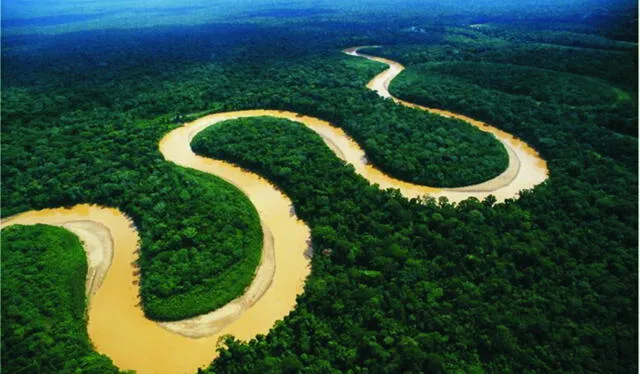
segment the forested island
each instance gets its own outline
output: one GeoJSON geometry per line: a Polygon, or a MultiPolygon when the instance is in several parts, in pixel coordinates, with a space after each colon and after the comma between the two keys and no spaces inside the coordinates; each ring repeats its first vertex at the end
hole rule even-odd
{"type": "Polygon", "coordinates": [[[197,133],[190,144],[196,156],[225,161],[263,178],[291,200],[291,216],[307,225],[310,271],[289,314],[248,341],[224,334],[218,346],[212,342],[204,373],[349,373],[392,372],[418,373],[573,372],[626,373],[638,372],[638,82],[637,1],[474,2],[459,0],[445,6],[431,1],[417,5],[407,1],[313,5],[303,0],[286,5],[233,3],[221,10],[210,4],[102,8],[97,1],[89,14],[79,14],[67,4],[50,11],[63,17],[24,15],[17,4],[9,4],[2,22],[2,369],[8,372],[93,373],[128,371],[96,346],[86,328],[90,299],[84,295],[87,263],[80,240],[66,229],[49,226],[4,226],[8,219],[23,212],[88,203],[116,208],[131,219],[140,237],[137,258],[131,269],[139,280],[139,307],[150,322],[178,321],[212,312],[242,295],[252,282],[266,244],[263,214],[240,187],[209,173],[178,166],[163,155],[158,146],[166,134],[212,114],[253,109],[288,111],[329,121],[362,148],[368,165],[407,183],[454,189],[493,179],[507,168],[509,154],[494,136],[459,120],[399,105],[367,88],[368,82],[388,66],[341,52],[350,46],[368,46],[360,52],[400,62],[406,69],[388,84],[390,93],[401,100],[482,120],[532,146],[548,166],[548,180],[503,201],[470,198],[456,203],[427,196],[409,198],[397,190],[379,188],[357,173],[323,138],[300,122],[265,115],[226,120],[197,133]]]}

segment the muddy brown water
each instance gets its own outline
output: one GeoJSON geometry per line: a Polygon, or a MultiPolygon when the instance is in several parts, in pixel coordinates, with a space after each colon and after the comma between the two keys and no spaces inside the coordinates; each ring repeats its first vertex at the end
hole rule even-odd
{"type": "Polygon", "coordinates": [[[458,202],[470,197],[475,197],[481,200],[491,194],[495,196],[498,202],[510,198],[517,198],[520,190],[532,188],[546,180],[549,174],[546,161],[541,158],[537,151],[527,144],[514,136],[486,123],[463,115],[440,109],[427,107],[405,101],[392,96],[389,91],[389,86],[392,80],[404,70],[404,66],[396,61],[374,56],[359,53],[358,50],[366,46],[347,48],[343,52],[349,55],[359,57],[386,64],[389,68],[376,76],[366,86],[376,92],[382,97],[391,99],[398,104],[440,115],[444,117],[459,119],[468,123],[482,131],[493,134],[497,140],[503,144],[509,156],[509,164],[505,171],[493,179],[474,185],[455,188],[436,188],[432,189],[405,183],[391,178],[385,183],[380,183],[381,187],[391,187],[394,183],[406,197],[413,197],[427,193],[434,197],[446,196],[450,201],[458,202]]]}
{"type": "Polygon", "coordinates": [[[196,169],[216,175],[237,186],[253,203],[259,213],[265,238],[262,260],[252,284],[242,296],[220,309],[199,317],[170,323],[158,323],[145,318],[139,303],[136,270],[133,265],[137,257],[139,236],[130,219],[117,209],[82,204],[69,209],[48,209],[23,213],[3,220],[1,225],[42,223],[65,227],[78,235],[83,242],[89,261],[87,289],[91,297],[88,314],[88,332],[96,350],[107,355],[122,369],[132,369],[142,373],[193,373],[200,367],[205,367],[217,356],[216,345],[222,335],[231,334],[245,341],[259,334],[266,334],[276,321],[283,318],[295,307],[296,297],[301,293],[310,270],[308,257],[310,236],[308,227],[294,215],[290,199],[262,177],[225,162],[196,156],[189,145],[195,134],[222,121],[244,117],[269,116],[289,119],[303,124],[319,134],[338,157],[353,165],[357,173],[383,188],[398,188],[407,198],[425,195],[446,196],[453,202],[473,196],[480,198],[492,193],[500,200],[517,197],[518,190],[535,186],[545,180],[548,174],[546,164],[531,147],[510,135],[482,122],[450,112],[423,107],[394,98],[388,92],[388,83],[403,70],[402,65],[390,60],[358,54],[355,47],[344,52],[388,64],[389,68],[371,80],[368,87],[400,104],[463,120],[494,135],[507,149],[510,160],[507,170],[492,180],[472,186],[444,189],[417,185],[392,178],[367,163],[363,150],[339,128],[323,120],[291,112],[267,110],[251,110],[208,115],[171,131],[161,140],[159,148],[165,159],[184,167],[196,169]]]}

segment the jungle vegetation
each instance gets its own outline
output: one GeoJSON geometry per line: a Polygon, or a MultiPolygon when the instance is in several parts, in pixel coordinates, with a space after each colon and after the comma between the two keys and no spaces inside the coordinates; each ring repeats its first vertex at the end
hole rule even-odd
{"type": "Polygon", "coordinates": [[[312,55],[298,56],[300,49],[282,50],[290,58],[286,62],[267,45],[280,37],[293,44],[307,40],[301,35],[288,36],[277,30],[266,36],[254,28],[245,26],[249,45],[256,45],[255,57],[248,60],[245,48],[225,49],[238,44],[234,28],[227,30],[213,26],[200,32],[200,43],[211,44],[206,35],[219,32],[229,36],[220,47],[225,62],[202,63],[173,74],[173,66],[189,56],[180,49],[161,52],[153,48],[165,34],[142,35],[144,42],[131,41],[127,32],[105,40],[77,34],[51,39],[46,61],[37,54],[23,53],[7,47],[3,100],[3,143],[4,161],[3,216],[26,210],[88,202],[118,207],[132,217],[141,233],[141,295],[146,315],[156,320],[175,320],[207,312],[235,298],[251,280],[261,242],[257,216],[246,198],[236,189],[214,177],[169,165],[156,150],[161,136],[184,121],[211,111],[262,108],[286,109],[323,118],[345,128],[366,150],[370,161],[400,178],[432,185],[466,185],[486,180],[500,173],[507,166],[504,148],[491,136],[458,121],[449,120],[381,101],[376,94],[363,88],[367,81],[383,68],[343,55],[337,45],[319,55],[318,49],[327,42],[316,34],[318,46],[309,45],[312,55]],[[239,279],[218,277],[220,270],[238,261],[242,253],[253,253],[253,259],[240,267],[239,279]],[[101,65],[114,63],[127,47],[134,51],[122,65],[109,69],[101,65]],[[141,71],[151,56],[158,61],[141,71]],[[87,45],[86,52],[76,52],[76,45],[87,45]],[[90,138],[93,142],[76,142],[77,137],[90,138]],[[93,56],[98,49],[105,55],[93,56]]]}
{"type": "Polygon", "coordinates": [[[37,123],[32,123],[31,131],[9,124],[3,125],[4,137],[15,137],[16,142],[3,144],[4,155],[12,155],[12,161],[4,160],[3,178],[22,182],[15,191],[7,185],[2,189],[7,195],[3,214],[47,206],[71,206],[83,201],[109,206],[115,205],[132,217],[140,233],[142,250],[137,264],[142,272],[140,285],[146,316],[159,320],[174,320],[201,314],[221,306],[238,296],[250,284],[261,255],[263,235],[255,208],[239,190],[228,183],[204,173],[181,169],[166,162],[157,151],[157,140],[145,142],[145,129],[112,122],[79,123],[62,121],[54,131],[56,135],[46,141],[37,131],[37,123]],[[71,146],[79,136],[93,140],[71,146]],[[33,205],[20,205],[28,197],[33,205]],[[102,158],[106,153],[114,157],[108,160],[102,158]],[[45,151],[50,148],[59,150],[53,153],[45,151]],[[143,153],[139,150],[148,148],[150,152],[143,153]],[[24,191],[32,191],[31,195],[23,195],[24,191]],[[15,148],[21,142],[25,148],[15,148]],[[41,178],[29,178],[30,173],[41,178]]]}
{"type": "Polygon", "coordinates": [[[120,373],[109,358],[94,351],[88,336],[86,326],[86,314],[85,281],[87,270],[87,258],[79,240],[74,234],[62,228],[44,225],[25,226],[15,225],[2,230],[1,244],[2,298],[2,370],[11,373],[29,372],[66,373],[120,373]]]}
{"type": "MultiPolygon", "coordinates": [[[[637,33],[627,13],[601,5],[572,12],[542,3],[517,13],[494,4],[404,13],[375,6],[367,14],[348,11],[281,18],[265,15],[223,23],[64,33],[2,34],[2,217],[28,210],[90,202],[116,207],[132,217],[141,235],[141,295],[146,315],[154,319],[179,319],[213,309],[241,291],[241,286],[222,294],[211,287],[245,281],[261,246],[262,235],[255,210],[241,193],[215,177],[166,163],[158,151],[158,142],[167,131],[207,113],[256,108],[285,109],[329,120],[359,142],[375,166],[400,179],[435,185],[459,185],[487,179],[504,169],[505,156],[496,140],[459,122],[402,107],[380,98],[364,85],[385,66],[342,54],[342,48],[359,45],[384,45],[368,53],[390,57],[408,66],[391,87],[395,96],[465,114],[499,127],[532,144],[549,164],[550,180],[506,203],[470,200],[455,205],[426,198],[407,200],[394,191],[381,191],[365,182],[335,156],[314,133],[298,124],[267,118],[237,120],[208,130],[193,143],[199,153],[236,162],[269,178],[293,199],[298,215],[311,226],[314,251],[312,272],[297,308],[266,335],[245,343],[228,338],[210,372],[423,372],[585,372],[618,373],[637,372],[637,220],[638,216],[637,141],[637,33]],[[246,267],[236,280],[219,276],[223,266],[246,267]]],[[[8,285],[3,278],[3,324],[37,332],[40,319],[4,313],[14,301],[4,299],[8,285]]],[[[13,351],[11,358],[48,354],[35,345],[26,351],[13,351]]],[[[19,239],[3,231],[3,273],[7,249],[19,239]]],[[[63,369],[66,357],[56,355],[50,365],[63,369]]],[[[69,327],[81,342],[86,332],[69,327]]]]}
{"type": "MultiPolygon", "coordinates": [[[[405,199],[395,191],[378,191],[332,154],[315,133],[294,122],[277,119],[255,118],[228,122],[199,134],[192,145],[197,153],[228,160],[259,173],[278,184],[292,199],[298,215],[312,227],[314,255],[312,276],[296,310],[266,336],[259,336],[246,346],[229,337],[219,359],[214,362],[210,372],[301,372],[363,372],[370,369],[382,372],[627,372],[635,363],[635,334],[625,326],[634,326],[636,304],[622,295],[634,294],[636,275],[623,263],[635,264],[634,246],[636,217],[622,213],[634,207],[610,198],[627,194],[626,186],[607,187],[597,183],[599,193],[584,192],[578,199],[574,188],[592,185],[565,175],[544,184],[532,192],[524,192],[519,200],[496,205],[490,198],[482,202],[472,198],[455,206],[442,199],[405,199]],[[599,237],[597,230],[607,231],[616,242],[599,237]],[[597,221],[588,220],[597,212],[609,211],[597,221]]],[[[612,160],[601,160],[604,164],[591,166],[613,174],[624,173],[612,160]]]]}

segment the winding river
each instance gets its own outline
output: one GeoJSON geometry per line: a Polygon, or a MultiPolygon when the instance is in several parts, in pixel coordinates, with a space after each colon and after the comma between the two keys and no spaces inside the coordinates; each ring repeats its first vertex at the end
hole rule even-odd
{"type": "Polygon", "coordinates": [[[259,334],[266,334],[276,321],[285,317],[295,306],[296,296],[302,293],[305,281],[310,271],[310,236],[308,227],[293,214],[291,200],[263,178],[226,162],[197,156],[192,152],[190,144],[195,135],[206,128],[222,121],[244,117],[269,116],[288,119],[301,123],[319,134],[337,156],[354,166],[357,173],[383,188],[397,188],[407,197],[428,195],[448,197],[452,202],[472,197],[482,198],[492,193],[500,200],[515,198],[521,189],[531,188],[545,180],[548,174],[546,164],[531,147],[510,135],[484,123],[450,112],[423,107],[394,98],[388,92],[389,82],[403,70],[402,65],[390,60],[359,54],[357,47],[346,49],[345,53],[388,64],[389,68],[370,81],[367,87],[402,105],[460,119],[494,135],[506,147],[509,157],[509,166],[502,174],[486,182],[471,186],[442,189],[417,185],[397,180],[366,163],[363,150],[339,128],[323,120],[286,111],[252,110],[211,114],[186,124],[170,132],[160,141],[159,148],[166,160],[181,166],[214,174],[237,186],[254,204],[260,216],[265,241],[262,258],[253,281],[244,294],[218,310],[195,318],[167,323],[158,323],[145,318],[139,303],[137,282],[138,277],[133,266],[139,247],[139,238],[132,221],[119,210],[85,204],[68,209],[60,208],[26,212],[3,220],[1,226],[42,223],[64,227],[75,233],[82,241],[88,258],[87,293],[90,297],[88,331],[96,350],[109,356],[119,368],[136,370],[140,373],[194,373],[197,368],[206,366],[217,355],[216,344],[221,335],[231,334],[245,341],[259,334]]]}
{"type": "Polygon", "coordinates": [[[503,201],[509,198],[517,198],[520,190],[532,188],[547,179],[548,175],[547,164],[532,147],[514,136],[488,124],[463,115],[444,110],[427,107],[405,101],[390,95],[389,86],[392,80],[404,70],[404,66],[395,61],[387,59],[359,53],[357,50],[376,46],[360,46],[346,49],[342,51],[349,55],[361,57],[388,65],[389,68],[376,76],[367,84],[367,88],[377,92],[382,98],[389,98],[398,104],[412,108],[422,110],[445,117],[458,119],[468,123],[481,130],[492,134],[504,145],[509,157],[508,169],[493,179],[474,185],[455,188],[431,188],[404,182],[389,178],[389,183],[380,183],[381,188],[399,188],[405,197],[413,197],[428,194],[435,197],[446,196],[450,201],[458,202],[470,197],[475,197],[481,200],[491,194],[495,196],[498,201],[503,201]]]}

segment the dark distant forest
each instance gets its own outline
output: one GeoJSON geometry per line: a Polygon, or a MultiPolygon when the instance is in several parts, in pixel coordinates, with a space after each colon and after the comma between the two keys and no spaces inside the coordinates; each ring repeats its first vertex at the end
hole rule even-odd
{"type": "MultiPolygon", "coordinates": [[[[314,252],[311,275],[294,311],[265,335],[244,343],[228,337],[207,373],[385,372],[428,373],[563,372],[637,373],[638,299],[638,72],[637,17],[615,3],[585,2],[587,9],[554,8],[545,1],[528,9],[479,3],[472,7],[441,6],[432,10],[376,6],[359,12],[345,6],[330,12],[308,12],[292,8],[258,9],[224,23],[83,31],[55,34],[2,34],[2,217],[33,209],[91,203],[116,207],[132,217],[141,235],[141,299],[147,317],[157,320],[175,320],[212,310],[241,293],[258,261],[262,238],[256,211],[237,189],[210,175],[177,167],[162,159],[157,142],[171,129],[207,113],[256,108],[290,110],[330,121],[356,139],[376,166],[399,179],[438,186],[458,186],[483,181],[500,173],[507,164],[503,149],[493,138],[459,122],[399,106],[364,87],[385,66],[342,54],[342,48],[360,45],[381,45],[365,52],[402,62],[407,68],[391,85],[391,93],[408,101],[457,112],[488,122],[530,143],[548,163],[551,177],[544,183],[507,202],[469,200],[456,204],[426,197],[408,200],[395,191],[371,186],[331,152],[317,135],[297,123],[271,118],[253,118],[231,121],[203,132],[192,142],[196,153],[230,161],[267,177],[293,199],[297,215],[311,227],[314,252]]],[[[108,358],[90,350],[76,281],[84,278],[77,240],[63,230],[38,227],[2,230],[2,364],[33,365],[33,372],[74,372],[85,369],[114,370],[108,358]],[[70,250],[69,273],[44,288],[33,268],[43,272],[59,264],[45,253],[63,248],[70,250]],[[37,302],[45,291],[51,300],[69,300],[38,309],[37,302]],[[55,318],[64,334],[48,325],[55,318]]]]}

